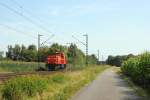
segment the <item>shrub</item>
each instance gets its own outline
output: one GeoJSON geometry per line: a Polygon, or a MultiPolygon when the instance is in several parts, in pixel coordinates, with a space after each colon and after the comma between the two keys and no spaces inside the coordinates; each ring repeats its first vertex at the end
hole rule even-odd
{"type": "Polygon", "coordinates": [[[138,84],[143,86],[145,88],[149,88],[150,90],[150,53],[147,52],[143,54],[133,58],[131,58],[123,63],[121,68],[123,72],[124,73],[130,77],[131,77],[132,80],[138,84]]]}
{"type": "Polygon", "coordinates": [[[47,80],[44,79],[38,76],[27,76],[25,77],[20,77],[12,79],[6,82],[3,87],[2,92],[2,97],[6,100],[22,100],[26,98],[27,97],[32,97],[38,94],[41,95],[43,91],[47,88],[47,80]]]}

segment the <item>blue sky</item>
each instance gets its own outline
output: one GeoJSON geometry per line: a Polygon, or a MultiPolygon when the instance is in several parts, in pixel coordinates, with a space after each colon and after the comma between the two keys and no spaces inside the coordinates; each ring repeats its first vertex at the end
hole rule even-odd
{"type": "Polygon", "coordinates": [[[8,44],[23,44],[27,45],[32,44],[36,44],[37,40],[31,37],[37,37],[37,33],[43,34],[42,40],[47,39],[51,34],[55,34],[55,37],[52,38],[50,43],[57,42],[64,45],[71,42],[77,43],[78,46],[84,51],[85,47],[72,38],[72,34],[77,37],[82,41],[85,41],[85,39],[82,35],[86,33],[89,35],[89,52],[96,54],[98,49],[100,50],[100,54],[104,56],[106,59],[107,55],[115,55],[126,54],[131,53],[136,54],[144,52],[146,50],[150,50],[150,46],[149,45],[150,41],[149,36],[150,38],[150,29],[149,31],[150,23],[150,1],[148,0],[1,0],[0,3],[3,3],[16,10],[23,15],[27,16],[31,19],[47,28],[51,33],[48,33],[16,14],[4,7],[0,5],[0,35],[1,33],[0,40],[0,51],[6,50],[8,44]],[[7,25],[21,31],[26,34],[18,33],[3,26],[7,25]],[[30,12],[31,14],[27,13],[30,12]]]}

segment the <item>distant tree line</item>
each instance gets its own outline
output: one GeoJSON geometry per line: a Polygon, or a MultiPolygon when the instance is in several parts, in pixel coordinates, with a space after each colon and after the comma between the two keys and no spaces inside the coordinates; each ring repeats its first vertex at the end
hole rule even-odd
{"type": "Polygon", "coordinates": [[[121,56],[117,55],[119,56],[110,56],[112,55],[108,56],[108,57],[106,61],[106,64],[114,66],[121,67],[122,63],[132,57],[134,57],[134,55],[132,54],[128,54],[130,55],[125,55],[121,56]]]}
{"type": "MultiPolygon", "coordinates": [[[[78,48],[77,47],[75,44],[71,44],[69,47],[61,45],[57,44],[59,43],[55,43],[50,46],[44,46],[39,49],[39,53],[37,47],[35,45],[31,45],[27,46],[21,45],[16,44],[15,46],[9,45],[8,47],[8,51],[6,53],[6,58],[9,59],[16,61],[20,61],[33,62],[37,62],[38,60],[38,53],[40,56],[40,60],[41,62],[45,62],[46,59],[48,55],[50,55],[57,52],[64,52],[66,56],[68,63],[73,64],[85,64],[85,59],[86,57],[84,53],[78,48]]],[[[96,64],[97,60],[96,56],[94,55],[88,55],[88,58],[89,64],[96,64]]]]}
{"type": "Polygon", "coordinates": [[[5,52],[0,51],[0,59],[3,59],[4,53],[5,52]]]}

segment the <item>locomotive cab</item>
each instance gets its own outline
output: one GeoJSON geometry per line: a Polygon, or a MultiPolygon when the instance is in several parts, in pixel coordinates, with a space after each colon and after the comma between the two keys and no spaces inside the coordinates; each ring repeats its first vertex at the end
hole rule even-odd
{"type": "Polygon", "coordinates": [[[46,62],[46,67],[47,67],[49,71],[51,71],[59,69],[65,69],[66,68],[66,64],[67,64],[66,58],[64,54],[65,53],[59,52],[57,52],[53,54],[48,56],[46,62]]]}

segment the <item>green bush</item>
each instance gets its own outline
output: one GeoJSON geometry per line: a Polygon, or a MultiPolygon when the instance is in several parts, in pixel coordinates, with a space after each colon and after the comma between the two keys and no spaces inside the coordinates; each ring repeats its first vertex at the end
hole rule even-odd
{"type": "Polygon", "coordinates": [[[48,84],[47,80],[44,79],[38,76],[32,76],[32,77],[27,76],[25,77],[20,77],[12,79],[6,82],[3,87],[2,92],[2,97],[6,100],[22,100],[27,98],[28,97],[32,97],[38,94],[40,95],[42,94],[44,90],[46,90],[48,84]]]}
{"type": "Polygon", "coordinates": [[[150,53],[148,52],[147,52],[143,54],[133,58],[131,58],[123,63],[121,68],[123,72],[124,73],[130,77],[131,77],[132,80],[136,83],[143,86],[145,88],[149,88],[150,90],[150,53]]]}

